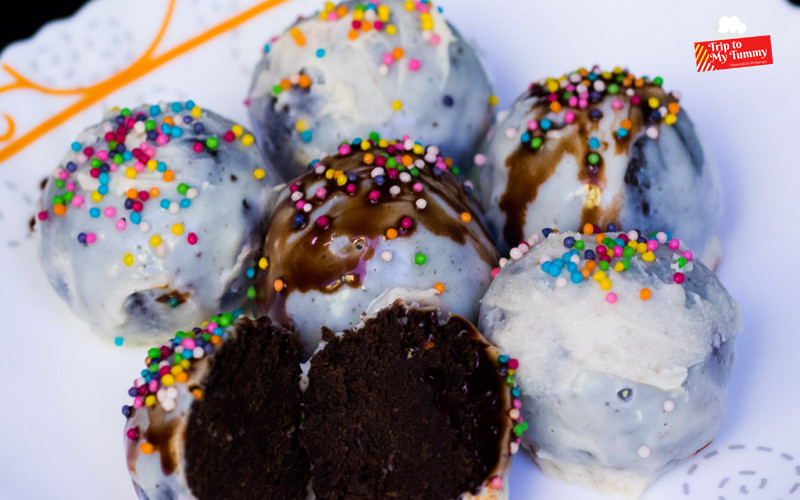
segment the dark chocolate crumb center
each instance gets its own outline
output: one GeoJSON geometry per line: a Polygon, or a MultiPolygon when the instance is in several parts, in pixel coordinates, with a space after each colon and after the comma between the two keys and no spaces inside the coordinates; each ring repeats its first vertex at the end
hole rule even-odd
{"type": "Polygon", "coordinates": [[[313,488],[318,499],[353,498],[455,499],[468,490],[476,494],[498,464],[504,404],[502,383],[483,343],[474,336],[474,328],[466,321],[456,318],[441,326],[435,312],[411,311],[396,306],[384,311],[360,330],[336,339],[326,331],[329,344],[312,359],[308,387],[304,397],[304,421],[302,438],[313,464],[313,488]]]}
{"type": "Polygon", "coordinates": [[[185,457],[187,482],[193,494],[201,500],[266,498],[285,499],[304,499],[309,478],[309,465],[305,452],[301,449],[298,436],[301,414],[300,368],[298,354],[289,336],[263,318],[256,321],[242,321],[237,330],[237,337],[226,342],[212,360],[213,364],[206,381],[203,400],[193,403],[187,427],[185,457]]]}

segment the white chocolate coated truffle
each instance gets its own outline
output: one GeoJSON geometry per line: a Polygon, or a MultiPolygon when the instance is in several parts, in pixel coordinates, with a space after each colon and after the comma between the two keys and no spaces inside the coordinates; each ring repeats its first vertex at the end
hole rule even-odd
{"type": "Polygon", "coordinates": [[[99,336],[119,342],[138,343],[163,339],[179,329],[197,323],[222,310],[232,310],[243,305],[248,287],[247,268],[254,266],[254,258],[267,221],[269,199],[276,179],[245,129],[188,101],[109,111],[102,122],[83,131],[47,183],[42,194],[38,224],[41,235],[41,263],[52,286],[78,316],[89,323],[99,336]]]}
{"type": "MultiPolygon", "coordinates": [[[[741,330],[740,308],[710,270],[695,259],[678,240],[669,240],[665,232],[629,246],[624,234],[618,242],[606,240],[600,249],[594,235],[555,233],[503,267],[482,300],[479,327],[487,339],[518,358],[521,365],[515,375],[522,392],[523,414],[531,429],[522,437],[542,469],[548,474],[610,493],[638,497],[657,476],[710,443],[722,424],[726,400],[726,387],[734,357],[734,335],[741,330]],[[592,258],[610,251],[614,254],[606,271],[592,258]]],[[[612,240],[620,237],[616,232],[607,234],[612,240]]]]}
{"type": "Polygon", "coordinates": [[[359,8],[354,0],[305,18],[268,44],[268,51],[256,68],[249,96],[249,111],[264,152],[284,177],[289,179],[306,172],[308,163],[334,150],[340,143],[375,132],[388,137],[411,135],[427,144],[436,144],[462,168],[467,168],[476,144],[492,123],[491,88],[487,75],[475,51],[445,19],[437,7],[430,3],[412,2],[412,10],[406,10],[407,1],[389,0],[359,8]]]}

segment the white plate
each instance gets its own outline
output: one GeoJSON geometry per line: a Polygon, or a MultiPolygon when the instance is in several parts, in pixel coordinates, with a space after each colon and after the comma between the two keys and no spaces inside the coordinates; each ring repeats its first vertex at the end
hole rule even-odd
{"type": "MultiPolygon", "coordinates": [[[[798,384],[800,380],[800,339],[791,315],[799,310],[800,267],[797,263],[800,171],[798,137],[800,62],[800,9],[782,0],[709,2],[675,0],[670,2],[469,0],[441,0],[449,19],[482,49],[503,109],[535,78],[561,74],[582,65],[626,66],[636,73],[664,76],[666,88],[683,91],[682,105],[689,110],[722,171],[726,201],[725,252],[720,277],[742,306],[745,330],[738,339],[739,358],[732,377],[728,421],[710,448],[660,479],[646,494],[646,500],[703,499],[800,499],[800,445],[798,384]],[[692,42],[723,38],[714,32],[719,16],[738,15],[747,26],[746,36],[772,35],[775,65],[696,74],[692,42]]],[[[0,92],[0,118],[8,114],[16,126],[12,138],[0,140],[0,349],[0,499],[135,499],[124,461],[121,406],[128,403],[127,388],[142,366],[145,350],[120,348],[96,341],[51,290],[38,266],[34,242],[27,229],[41,179],[53,170],[79,130],[98,120],[104,108],[165,99],[194,99],[200,105],[247,123],[243,102],[252,69],[268,37],[281,31],[298,15],[322,7],[320,0],[294,0],[252,16],[234,17],[259,3],[254,0],[177,0],[173,17],[153,54],[156,59],[187,40],[208,33],[230,18],[242,23],[164,63],[140,65],[135,81],[71,93],[68,89],[91,86],[128,68],[155,39],[169,0],[94,0],[69,20],[50,23],[33,38],[8,47],[0,61],[42,87],[68,90],[54,94],[23,87],[0,92]],[[27,136],[39,123],[50,124],[47,133],[27,136]],[[35,139],[8,157],[28,136],[35,139]]],[[[511,499],[599,499],[599,494],[543,477],[527,457],[516,458],[511,477],[511,499]]],[[[0,87],[15,80],[6,68],[0,71],[0,87]]],[[[0,119],[0,139],[6,135],[6,121],[0,119]]]]}

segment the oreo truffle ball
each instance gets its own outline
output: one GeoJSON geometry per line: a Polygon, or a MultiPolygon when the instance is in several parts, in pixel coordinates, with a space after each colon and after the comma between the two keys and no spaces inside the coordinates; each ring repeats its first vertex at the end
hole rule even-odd
{"type": "Polygon", "coordinates": [[[125,441],[128,468],[140,500],[171,498],[205,500],[255,498],[306,499],[310,474],[309,463],[298,437],[301,414],[300,363],[290,333],[275,326],[266,318],[255,320],[240,318],[235,321],[227,314],[213,319],[201,328],[179,333],[171,340],[147,353],[146,366],[128,393],[134,398],[133,405],[122,407],[126,416],[125,441]]]}
{"type": "Polygon", "coordinates": [[[734,358],[734,335],[742,329],[738,306],[711,270],[697,260],[681,241],[664,232],[646,234],[638,232],[597,234],[591,225],[583,233],[550,233],[525,253],[527,246],[516,247],[514,258],[500,270],[482,301],[479,328],[501,350],[515,353],[521,364],[515,375],[522,391],[523,414],[531,427],[524,440],[543,472],[611,494],[625,494],[637,498],[656,477],[708,445],[722,425],[726,402],[727,385],[734,358]]]}
{"type": "Polygon", "coordinates": [[[390,138],[413,134],[425,143],[437,144],[450,154],[459,166],[469,166],[477,141],[485,135],[493,119],[492,104],[495,99],[485,70],[475,51],[445,19],[438,8],[429,2],[408,2],[390,0],[365,4],[352,1],[334,5],[329,2],[324,10],[299,21],[284,33],[270,41],[263,58],[256,68],[249,96],[249,111],[262,148],[284,178],[290,179],[306,172],[310,161],[332,151],[343,142],[374,131],[390,138]]]}
{"type": "Polygon", "coordinates": [[[470,323],[460,317],[443,315],[436,309],[408,309],[399,302],[381,311],[358,328],[337,335],[326,329],[323,346],[310,360],[304,397],[304,422],[301,440],[308,451],[313,471],[313,491],[317,499],[357,498],[362,499],[410,498],[495,500],[509,497],[505,480],[511,461],[527,423],[520,421],[518,391],[514,386],[513,375],[517,362],[499,354],[470,323]]]}
{"type": "Polygon", "coordinates": [[[533,83],[501,117],[476,157],[477,167],[473,172],[490,228],[502,251],[518,245],[525,237],[547,227],[577,230],[587,223],[604,225],[613,222],[650,231],[667,230],[681,235],[707,265],[715,267],[720,257],[720,246],[717,234],[722,212],[721,186],[718,172],[699,139],[693,123],[678,101],[678,93],[664,91],[661,78],[638,77],[619,68],[607,72],[595,67],[590,70],[580,69],[558,78],[549,78],[533,83]]]}
{"type": "Polygon", "coordinates": [[[222,310],[234,310],[246,300],[248,286],[247,269],[255,264],[255,255],[264,233],[274,175],[254,144],[254,137],[240,126],[189,101],[110,110],[100,122],[81,133],[44,187],[38,215],[42,265],[50,283],[77,316],[88,322],[101,337],[118,342],[139,343],[164,339],[179,328],[198,323],[222,310]]]}
{"type": "Polygon", "coordinates": [[[374,135],[368,140],[357,140],[339,147],[338,153],[313,164],[312,171],[296,179],[283,190],[281,201],[277,204],[265,242],[256,280],[258,295],[255,308],[259,314],[266,314],[286,326],[293,326],[302,336],[305,356],[309,356],[318,345],[323,325],[337,332],[355,326],[372,303],[413,290],[438,290],[441,307],[473,320],[477,318],[479,299],[491,281],[490,274],[498,258],[494,245],[475,214],[468,195],[453,175],[450,160],[442,157],[435,146],[424,147],[410,140],[389,142],[374,135]]]}

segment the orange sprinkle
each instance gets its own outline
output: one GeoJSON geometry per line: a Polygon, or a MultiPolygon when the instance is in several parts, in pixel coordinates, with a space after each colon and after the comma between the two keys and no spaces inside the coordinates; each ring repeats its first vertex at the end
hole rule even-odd
{"type": "Polygon", "coordinates": [[[163,174],[163,180],[166,182],[170,182],[174,180],[175,175],[173,171],[168,169],[163,174]]]}
{"type": "Polygon", "coordinates": [[[192,390],[192,392],[193,396],[197,399],[202,399],[203,397],[203,392],[200,388],[196,388],[192,390]]]}
{"type": "Polygon", "coordinates": [[[391,228],[386,231],[386,237],[391,240],[397,238],[398,234],[397,230],[393,228],[391,228]]]}
{"type": "Polygon", "coordinates": [[[552,228],[552,232],[555,234],[557,234],[561,231],[559,229],[555,228],[553,230],[552,228]]]}
{"type": "Polygon", "coordinates": [[[598,244],[602,243],[602,242],[605,238],[606,237],[604,233],[601,232],[596,235],[596,241],[598,244]]]}
{"type": "Polygon", "coordinates": [[[466,212],[462,212],[460,215],[461,221],[465,223],[469,223],[471,221],[472,217],[470,213],[466,212]]]}
{"type": "Polygon", "coordinates": [[[595,269],[597,264],[595,260],[587,260],[585,264],[585,269],[589,271],[591,271],[595,269]]]}
{"type": "Polygon", "coordinates": [[[311,80],[309,76],[304,74],[299,76],[299,78],[298,85],[302,88],[307,88],[312,85],[311,84],[311,80]]]}
{"type": "Polygon", "coordinates": [[[297,38],[302,36],[302,33],[300,29],[296,27],[294,27],[290,29],[290,36],[293,38],[297,38]]]}
{"type": "Polygon", "coordinates": [[[175,376],[176,381],[179,383],[184,383],[188,381],[188,373],[184,371],[179,373],[175,376]]]}
{"type": "Polygon", "coordinates": [[[650,289],[648,288],[642,288],[640,292],[640,297],[641,299],[646,301],[650,298],[652,294],[650,289]]]}
{"type": "Polygon", "coordinates": [[[154,446],[151,443],[147,442],[143,442],[140,448],[142,452],[146,455],[152,454],[155,450],[154,446]]]}
{"type": "Polygon", "coordinates": [[[366,153],[363,158],[363,162],[368,165],[371,165],[374,161],[374,155],[371,153],[366,153]]]}
{"type": "Polygon", "coordinates": [[[635,86],[638,87],[642,87],[644,84],[644,80],[641,78],[637,78],[635,81],[635,86]]]}
{"type": "Polygon", "coordinates": [[[61,216],[65,215],[66,211],[66,207],[64,204],[60,203],[53,206],[53,212],[57,215],[61,216]]]}
{"type": "Polygon", "coordinates": [[[621,127],[627,129],[625,130],[630,130],[632,126],[632,122],[628,119],[624,119],[621,123],[621,127]]]}
{"type": "Polygon", "coordinates": [[[439,294],[444,293],[445,289],[444,283],[438,282],[434,285],[434,287],[437,291],[439,294]]]}
{"type": "Polygon", "coordinates": [[[413,160],[411,156],[409,155],[404,155],[402,158],[402,162],[404,166],[410,166],[413,162],[413,160]]]}
{"type": "Polygon", "coordinates": [[[289,90],[291,87],[291,82],[287,79],[282,79],[280,82],[280,87],[284,90],[289,90]]]}
{"type": "Polygon", "coordinates": [[[158,188],[156,187],[152,187],[149,192],[151,197],[153,197],[154,198],[159,196],[160,192],[158,188]]]}
{"type": "Polygon", "coordinates": [[[583,234],[588,235],[592,235],[594,231],[594,228],[592,224],[588,223],[586,223],[583,227],[583,234]]]}
{"type": "Polygon", "coordinates": [[[453,162],[452,158],[448,157],[446,157],[445,160],[444,160],[447,167],[452,167],[453,162]]]}
{"type": "Polygon", "coordinates": [[[348,39],[353,40],[357,39],[358,35],[358,31],[354,29],[351,29],[348,33],[348,39]]]}
{"type": "Polygon", "coordinates": [[[628,77],[627,76],[624,80],[623,78],[622,84],[624,87],[628,87],[631,86],[632,82],[632,79],[628,77]]]}
{"type": "Polygon", "coordinates": [[[306,44],[306,40],[302,35],[295,39],[296,44],[301,47],[304,47],[306,44]]]}
{"type": "Polygon", "coordinates": [[[163,118],[163,123],[166,123],[172,126],[174,125],[174,121],[172,117],[171,116],[167,116],[163,118]]]}
{"type": "Polygon", "coordinates": [[[392,54],[395,60],[398,60],[402,58],[404,54],[404,50],[400,47],[397,47],[393,49],[392,54]]]}
{"type": "Polygon", "coordinates": [[[423,349],[425,350],[429,350],[433,348],[435,345],[435,344],[431,339],[427,339],[424,343],[423,345],[423,349]]]}
{"type": "Polygon", "coordinates": [[[578,69],[578,72],[581,76],[586,77],[588,74],[588,70],[584,67],[582,67],[578,69]]]}
{"type": "Polygon", "coordinates": [[[550,110],[555,113],[557,113],[562,110],[561,109],[562,107],[560,103],[556,101],[554,101],[550,103],[550,110]]]}
{"type": "Polygon", "coordinates": [[[218,335],[212,335],[210,339],[211,343],[214,345],[218,345],[222,343],[222,338],[218,335]]]}
{"type": "Polygon", "coordinates": [[[368,21],[364,20],[361,25],[361,30],[366,33],[367,32],[369,32],[372,28],[372,23],[368,21]]]}
{"type": "MultiPolygon", "coordinates": [[[[579,271],[585,280],[586,279],[588,278],[590,274],[590,270],[588,269],[583,269],[579,271]]],[[[594,262],[593,260],[592,262],[594,262]]]]}
{"type": "Polygon", "coordinates": [[[276,279],[274,282],[274,288],[276,292],[280,292],[285,288],[285,284],[283,280],[281,279],[276,279]]]}
{"type": "Polygon", "coordinates": [[[130,199],[134,199],[138,196],[138,192],[136,191],[137,190],[132,188],[126,191],[126,197],[130,199]]]}
{"type": "Polygon", "coordinates": [[[346,16],[348,11],[347,7],[344,5],[340,5],[336,11],[338,18],[342,18],[346,16]]]}
{"type": "Polygon", "coordinates": [[[678,102],[673,102],[668,104],[668,109],[669,113],[673,114],[677,114],[680,110],[680,106],[678,102]]]}

